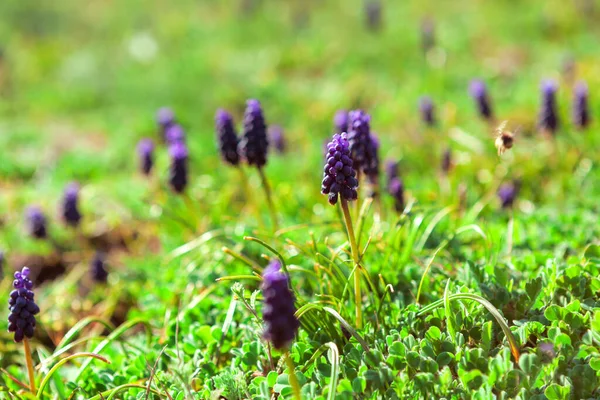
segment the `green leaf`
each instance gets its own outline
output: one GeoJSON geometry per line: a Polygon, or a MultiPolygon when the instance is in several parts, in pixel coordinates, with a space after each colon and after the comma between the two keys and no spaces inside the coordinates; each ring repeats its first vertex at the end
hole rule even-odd
{"type": "Polygon", "coordinates": [[[549,400],[568,400],[570,393],[570,388],[568,387],[561,386],[555,383],[553,383],[547,387],[544,393],[549,400]]]}
{"type": "Polygon", "coordinates": [[[563,319],[564,317],[564,310],[560,307],[556,305],[550,305],[544,312],[544,316],[550,321],[558,321],[563,319]]]}

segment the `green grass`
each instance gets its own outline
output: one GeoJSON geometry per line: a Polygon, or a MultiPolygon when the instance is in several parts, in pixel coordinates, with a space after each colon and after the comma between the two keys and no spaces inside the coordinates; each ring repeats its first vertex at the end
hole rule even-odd
{"type": "MultiPolygon", "coordinates": [[[[253,12],[243,14],[241,1],[115,2],[15,2],[0,2],[0,249],[7,253],[6,275],[28,263],[62,264],[67,272],[34,288],[41,311],[32,345],[38,385],[47,382],[38,399],[147,398],[249,399],[292,398],[284,357],[262,341],[260,275],[269,258],[282,257],[290,274],[302,326],[290,352],[305,399],[399,398],[504,399],[579,399],[600,397],[600,253],[598,139],[600,67],[597,45],[600,4],[586,13],[579,8],[585,1],[385,1],[382,29],[372,33],[364,27],[362,1],[259,1],[253,12]],[[361,254],[363,328],[357,328],[350,248],[341,213],[319,193],[325,140],[330,137],[336,109],[367,109],[381,141],[380,159],[400,159],[408,207],[402,215],[394,212],[390,196],[384,196],[382,216],[374,204],[365,206],[362,220],[353,215],[361,254]],[[239,172],[220,162],[214,138],[213,115],[219,106],[230,110],[240,126],[246,98],[261,99],[268,123],[283,125],[288,143],[286,155],[270,154],[266,169],[279,215],[280,230],[274,233],[257,170],[245,167],[251,194],[246,198],[239,172]],[[156,168],[150,181],[138,176],[134,145],[142,137],[158,138],[153,113],[162,105],[171,106],[186,129],[191,157],[190,202],[170,193],[166,184],[168,157],[163,146],[158,146],[156,168]],[[499,158],[490,127],[480,120],[466,87],[474,76],[487,81],[497,118],[518,130],[514,148],[499,158]],[[571,125],[572,91],[561,66],[566,58],[574,57],[577,77],[590,86],[592,125],[582,133],[571,125]],[[562,126],[553,140],[535,132],[542,77],[560,81],[558,101],[562,126]],[[82,227],[76,231],[64,228],[57,213],[63,188],[73,179],[81,182],[82,227]],[[62,249],[27,237],[22,214],[28,204],[40,204],[49,217],[51,237],[62,249]],[[97,247],[109,250],[110,277],[106,286],[91,283],[88,265],[97,247]],[[523,186],[513,211],[502,210],[494,193],[501,182],[520,177],[523,186]],[[417,100],[426,93],[434,99],[439,125],[426,129],[419,120],[417,100]],[[425,56],[420,47],[419,28],[424,17],[435,20],[437,46],[425,56]],[[451,147],[455,166],[446,179],[439,174],[441,154],[451,147]],[[147,49],[141,56],[131,53],[132,42],[147,49]],[[95,353],[109,363],[80,354],[95,353]]],[[[0,316],[0,398],[36,398],[9,377],[28,384],[22,346],[13,343],[3,311],[0,316]]],[[[8,294],[11,278],[0,280],[0,292],[8,294]]]]}

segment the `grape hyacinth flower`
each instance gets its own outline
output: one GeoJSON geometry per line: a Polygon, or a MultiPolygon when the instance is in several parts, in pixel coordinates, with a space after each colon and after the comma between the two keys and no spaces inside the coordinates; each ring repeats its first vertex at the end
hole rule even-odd
{"type": "Polygon", "coordinates": [[[169,154],[171,158],[171,161],[169,173],[169,183],[172,189],[177,193],[183,193],[188,183],[188,152],[184,143],[176,142],[169,147],[169,154]]]}
{"type": "Polygon", "coordinates": [[[267,130],[263,113],[260,102],[254,99],[247,100],[247,104],[244,117],[244,133],[240,145],[241,153],[249,165],[254,165],[260,168],[266,164],[268,147],[267,130]]]}
{"type": "Polygon", "coordinates": [[[428,96],[422,96],[419,101],[419,109],[422,121],[429,126],[434,126],[436,122],[434,109],[434,105],[432,99],[428,96]]]}
{"type": "Polygon", "coordinates": [[[366,149],[367,152],[366,157],[367,165],[366,163],[363,169],[365,174],[368,178],[371,183],[376,184],[378,180],[379,176],[379,150],[380,144],[378,139],[374,134],[370,134],[369,139],[369,143],[366,149]]]}
{"type": "Polygon", "coordinates": [[[238,151],[238,145],[239,141],[235,129],[233,119],[230,113],[222,109],[218,109],[215,118],[215,128],[216,130],[220,153],[223,160],[227,163],[233,166],[239,165],[240,159],[238,151]]]}
{"type": "Polygon", "coordinates": [[[166,128],[165,133],[165,141],[169,144],[179,143],[177,142],[184,143],[185,141],[185,132],[182,126],[178,124],[172,124],[166,128]]]}
{"type": "Polygon", "coordinates": [[[399,169],[400,163],[397,161],[392,160],[388,160],[385,165],[385,169],[387,178],[388,187],[394,178],[398,178],[399,176],[399,169]]]}
{"type": "Polygon", "coordinates": [[[27,228],[30,235],[34,238],[39,239],[43,239],[47,238],[47,221],[45,216],[43,212],[38,206],[32,206],[27,209],[26,214],[26,218],[27,228]]]}
{"type": "Polygon", "coordinates": [[[9,302],[9,307],[10,313],[8,317],[8,331],[14,333],[14,341],[18,343],[23,341],[26,338],[33,338],[36,322],[35,315],[39,313],[40,309],[36,304],[34,300],[34,294],[32,290],[33,284],[29,277],[30,272],[29,268],[25,267],[20,271],[15,272],[14,277],[13,286],[14,290],[10,293],[9,302]]]}
{"type": "Polygon", "coordinates": [[[348,131],[349,119],[348,111],[344,110],[338,110],[335,115],[334,117],[334,121],[335,133],[339,134],[344,133],[348,131]]]}
{"type": "Polygon", "coordinates": [[[585,82],[580,81],[576,85],[574,91],[574,98],[573,115],[574,123],[578,129],[585,129],[589,125],[590,119],[589,115],[588,96],[588,88],[585,82]]]}
{"type": "Polygon", "coordinates": [[[72,182],[65,188],[64,195],[62,205],[62,217],[64,221],[68,226],[75,227],[78,225],[82,217],[78,207],[79,191],[79,186],[76,182],[72,182]]]}
{"type": "Polygon", "coordinates": [[[99,283],[107,283],[108,273],[105,263],[105,253],[98,251],[94,256],[91,262],[90,267],[90,273],[93,281],[99,283]]]}
{"type": "Polygon", "coordinates": [[[335,205],[340,197],[344,201],[351,201],[357,199],[357,192],[358,182],[356,178],[356,172],[353,167],[353,162],[350,156],[350,150],[347,136],[344,132],[343,134],[334,134],[332,141],[327,145],[327,160],[324,169],[324,179],[323,177],[321,192],[328,195],[328,200],[331,205],[335,205]]]}
{"type": "Polygon", "coordinates": [[[154,164],[154,144],[151,139],[145,138],[139,141],[137,146],[137,150],[139,158],[139,164],[140,170],[144,175],[148,176],[151,172],[152,168],[154,164]]]}
{"type": "Polygon", "coordinates": [[[429,18],[424,18],[421,24],[421,46],[424,54],[430,51],[435,45],[435,26],[433,20],[429,18]]]}
{"type": "Polygon", "coordinates": [[[449,147],[444,152],[442,156],[441,167],[441,169],[444,174],[448,174],[450,171],[452,167],[452,153],[449,147]]]}
{"type": "Polygon", "coordinates": [[[559,122],[557,113],[556,96],[557,86],[555,82],[551,80],[544,80],[541,85],[542,99],[542,104],[539,116],[539,128],[546,133],[554,134],[559,126],[559,122]]]}
{"type": "Polygon", "coordinates": [[[282,127],[278,125],[273,125],[268,128],[269,135],[269,139],[273,144],[273,146],[278,153],[281,154],[285,153],[287,145],[283,131],[282,127]]]}
{"type": "Polygon", "coordinates": [[[247,101],[247,105],[244,116],[244,133],[239,145],[240,150],[243,157],[249,165],[253,165],[257,167],[266,196],[274,230],[277,230],[278,222],[274,204],[272,199],[271,190],[263,168],[266,165],[269,142],[267,136],[267,128],[262,108],[260,102],[254,98],[247,101]]]}
{"type": "Polygon", "coordinates": [[[372,31],[376,31],[380,29],[382,22],[382,9],[381,0],[365,0],[365,10],[366,24],[368,28],[372,31]]]}
{"type": "Polygon", "coordinates": [[[298,320],[294,314],[296,310],[294,302],[294,297],[289,287],[289,279],[286,273],[281,270],[282,266],[280,260],[272,260],[267,267],[263,275],[263,280],[262,289],[264,300],[263,318],[265,325],[264,338],[273,344],[276,349],[282,349],[288,346],[296,336],[300,325],[298,320]]]}
{"type": "Polygon", "coordinates": [[[392,179],[389,185],[388,190],[390,194],[394,200],[394,206],[397,212],[403,212],[405,207],[404,190],[404,186],[403,181],[397,177],[392,179]]]}
{"type": "Polygon", "coordinates": [[[469,92],[472,98],[475,100],[480,116],[484,119],[488,121],[493,121],[493,114],[491,106],[489,97],[485,83],[481,80],[476,79],[471,81],[469,88],[469,92]]]}
{"type": "Polygon", "coordinates": [[[368,148],[371,142],[370,137],[370,116],[361,110],[354,110],[349,113],[350,124],[347,138],[352,159],[354,163],[353,167],[358,171],[368,164],[368,148]]]}
{"type": "Polygon", "coordinates": [[[350,147],[346,133],[334,134],[332,140],[327,146],[327,158],[324,170],[324,176],[321,189],[322,194],[328,195],[328,200],[331,205],[335,205],[339,198],[343,214],[346,227],[351,248],[352,255],[355,266],[354,271],[354,283],[357,326],[362,328],[362,322],[360,278],[361,268],[359,261],[359,256],[358,247],[352,223],[351,215],[348,206],[348,201],[356,200],[358,196],[357,189],[358,185],[358,181],[356,177],[356,171],[353,167],[354,163],[351,157],[350,147]]]}
{"type": "Polygon", "coordinates": [[[157,111],[156,120],[163,134],[166,130],[169,127],[175,123],[175,117],[173,112],[170,108],[166,107],[162,107],[157,111]]]}
{"type": "Polygon", "coordinates": [[[514,182],[504,183],[498,190],[498,196],[500,200],[503,209],[507,209],[512,208],[513,205],[520,188],[520,185],[518,181],[512,181],[514,182]]]}
{"type": "Polygon", "coordinates": [[[288,374],[295,398],[301,400],[300,387],[295,375],[295,366],[287,350],[290,344],[297,335],[300,323],[295,315],[296,309],[294,296],[290,288],[289,279],[288,275],[282,271],[282,263],[278,260],[272,260],[266,268],[263,274],[263,278],[262,289],[264,301],[263,314],[263,319],[265,326],[263,337],[267,340],[277,349],[281,350],[285,349],[287,353],[285,357],[288,368],[288,374]]]}

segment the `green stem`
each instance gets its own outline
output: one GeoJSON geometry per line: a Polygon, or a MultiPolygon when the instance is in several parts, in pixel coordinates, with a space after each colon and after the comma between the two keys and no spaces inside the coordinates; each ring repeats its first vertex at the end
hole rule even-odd
{"type": "Polygon", "coordinates": [[[266,195],[269,211],[270,212],[274,231],[278,231],[278,226],[277,215],[272,198],[272,193],[265,174],[262,167],[258,167],[259,174],[261,179],[261,182],[266,195]]]}
{"type": "Polygon", "coordinates": [[[295,365],[291,357],[291,355],[288,350],[285,355],[286,362],[288,369],[289,382],[293,390],[295,400],[301,400],[301,392],[299,383],[295,374],[295,365]]]}
{"type": "Polygon", "coordinates": [[[27,369],[29,378],[30,390],[32,393],[36,393],[35,378],[34,371],[33,362],[31,354],[31,350],[28,337],[23,339],[25,356],[27,369]]]}
{"type": "Polygon", "coordinates": [[[353,228],[351,215],[349,209],[347,200],[341,199],[341,206],[344,216],[345,223],[351,247],[352,256],[355,264],[354,273],[354,281],[356,313],[357,328],[362,328],[361,292],[360,283],[361,266],[359,264],[359,252],[357,243],[353,228]]]}

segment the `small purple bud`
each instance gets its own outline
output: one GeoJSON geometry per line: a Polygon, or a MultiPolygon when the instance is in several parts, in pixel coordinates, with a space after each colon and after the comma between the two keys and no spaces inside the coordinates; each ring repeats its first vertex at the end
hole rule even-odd
{"type": "Polygon", "coordinates": [[[321,193],[328,195],[329,204],[336,205],[339,195],[344,200],[350,201],[357,199],[357,192],[358,182],[356,178],[356,172],[353,167],[353,162],[350,156],[349,144],[346,138],[347,134],[334,134],[332,140],[327,146],[326,163],[324,169],[324,174],[322,182],[321,193]]]}
{"type": "Polygon", "coordinates": [[[234,126],[233,118],[230,113],[222,109],[218,109],[215,118],[215,126],[220,153],[223,160],[229,164],[235,166],[239,164],[240,158],[238,151],[239,140],[234,126]]]}
{"type": "Polygon", "coordinates": [[[38,206],[32,206],[27,209],[26,214],[26,221],[29,234],[34,238],[39,239],[43,239],[47,238],[47,221],[45,216],[43,212],[38,206]]]}
{"type": "Polygon", "coordinates": [[[247,100],[247,104],[244,117],[244,133],[239,145],[241,153],[249,165],[254,165],[260,168],[266,164],[267,160],[268,145],[267,130],[263,113],[260,102],[254,99],[247,100]]]}
{"type": "Polygon", "coordinates": [[[78,225],[82,217],[80,213],[78,205],[79,193],[79,186],[76,182],[72,182],[65,188],[64,195],[62,205],[62,217],[64,222],[69,226],[74,227],[78,225]]]}
{"type": "Polygon", "coordinates": [[[139,164],[141,172],[145,175],[150,175],[151,171],[154,164],[154,144],[151,139],[145,138],[139,141],[137,146],[137,150],[139,159],[139,164]]]}
{"type": "Polygon", "coordinates": [[[169,175],[169,183],[174,192],[178,193],[182,193],[185,189],[188,183],[188,152],[184,143],[176,142],[169,147],[169,153],[171,160],[169,175]]]}
{"type": "Polygon", "coordinates": [[[403,212],[405,207],[404,192],[404,188],[403,181],[399,178],[393,178],[388,186],[388,190],[390,194],[394,200],[394,206],[397,212],[403,212]]]}
{"type": "Polygon", "coordinates": [[[273,144],[273,146],[279,154],[285,153],[287,143],[285,139],[282,126],[277,125],[273,125],[268,128],[269,135],[269,139],[273,144]]]}
{"type": "Polygon", "coordinates": [[[178,124],[172,124],[166,128],[165,133],[165,141],[169,144],[177,143],[178,142],[185,143],[185,132],[183,128],[178,124]]]}
{"type": "Polygon", "coordinates": [[[493,119],[493,114],[491,106],[489,97],[485,83],[481,80],[476,79],[471,81],[469,88],[469,92],[472,98],[475,100],[480,116],[484,119],[489,121],[489,120],[493,119]]]}
{"type": "Polygon", "coordinates": [[[296,309],[294,296],[289,286],[289,277],[281,269],[281,264],[279,260],[272,260],[264,271],[263,276],[262,292],[264,300],[263,313],[263,319],[265,326],[263,337],[270,342],[277,349],[282,349],[286,347],[293,341],[297,334],[300,324],[295,315],[296,309]]]}
{"type": "Polygon", "coordinates": [[[542,101],[539,116],[539,128],[549,133],[554,134],[558,128],[559,122],[557,113],[556,96],[557,86],[555,82],[551,80],[544,80],[541,85],[542,101]]]}
{"type": "Polygon", "coordinates": [[[444,152],[442,156],[441,167],[441,169],[444,174],[448,174],[449,173],[451,169],[453,164],[452,161],[452,154],[451,149],[447,148],[444,152]]]}
{"type": "Polygon", "coordinates": [[[173,112],[170,108],[166,107],[161,107],[157,112],[156,120],[158,125],[164,130],[165,129],[171,125],[175,123],[175,117],[173,112]]]}
{"type": "Polygon", "coordinates": [[[347,138],[351,154],[354,164],[354,168],[357,170],[362,169],[369,164],[369,159],[368,148],[371,142],[370,137],[370,116],[361,110],[354,110],[349,113],[349,119],[350,123],[347,138]]]}
{"type": "Polygon", "coordinates": [[[436,124],[434,104],[432,100],[429,96],[422,96],[419,101],[419,109],[422,121],[428,126],[432,126],[436,124]]]}
{"type": "Polygon", "coordinates": [[[502,184],[498,190],[498,196],[501,202],[501,205],[503,209],[512,208],[517,195],[520,189],[520,182],[516,180],[515,181],[502,184]]]}
{"type": "Polygon", "coordinates": [[[400,161],[388,160],[385,165],[385,169],[388,182],[388,187],[394,178],[398,178],[399,176],[399,171],[400,161]]]}
{"type": "Polygon", "coordinates": [[[108,273],[105,263],[105,259],[106,257],[104,253],[98,251],[95,255],[91,262],[90,267],[90,273],[93,281],[99,283],[107,283],[108,273]]]}
{"type": "Polygon", "coordinates": [[[341,134],[342,133],[348,132],[349,118],[348,111],[344,110],[340,110],[338,111],[337,111],[334,117],[334,121],[335,133],[341,134]]]}
{"type": "Polygon", "coordinates": [[[33,284],[29,277],[30,272],[28,268],[24,267],[21,272],[16,271],[13,286],[14,290],[9,294],[9,308],[10,312],[8,318],[8,331],[14,333],[14,341],[18,343],[22,341],[25,337],[29,338],[33,337],[36,324],[35,316],[40,310],[34,301],[33,284]]]}
{"type": "Polygon", "coordinates": [[[423,52],[426,53],[432,49],[435,45],[435,26],[433,20],[429,18],[424,18],[421,24],[421,44],[423,52]]]}
{"type": "Polygon", "coordinates": [[[363,169],[365,174],[368,178],[370,182],[374,184],[378,182],[379,176],[379,145],[380,147],[379,139],[375,136],[372,132],[369,137],[369,143],[366,149],[366,163],[363,169]]]}
{"type": "Polygon", "coordinates": [[[574,123],[578,129],[585,129],[589,125],[590,121],[588,99],[588,88],[585,82],[581,81],[576,84],[574,92],[574,98],[573,115],[574,123]]]}

